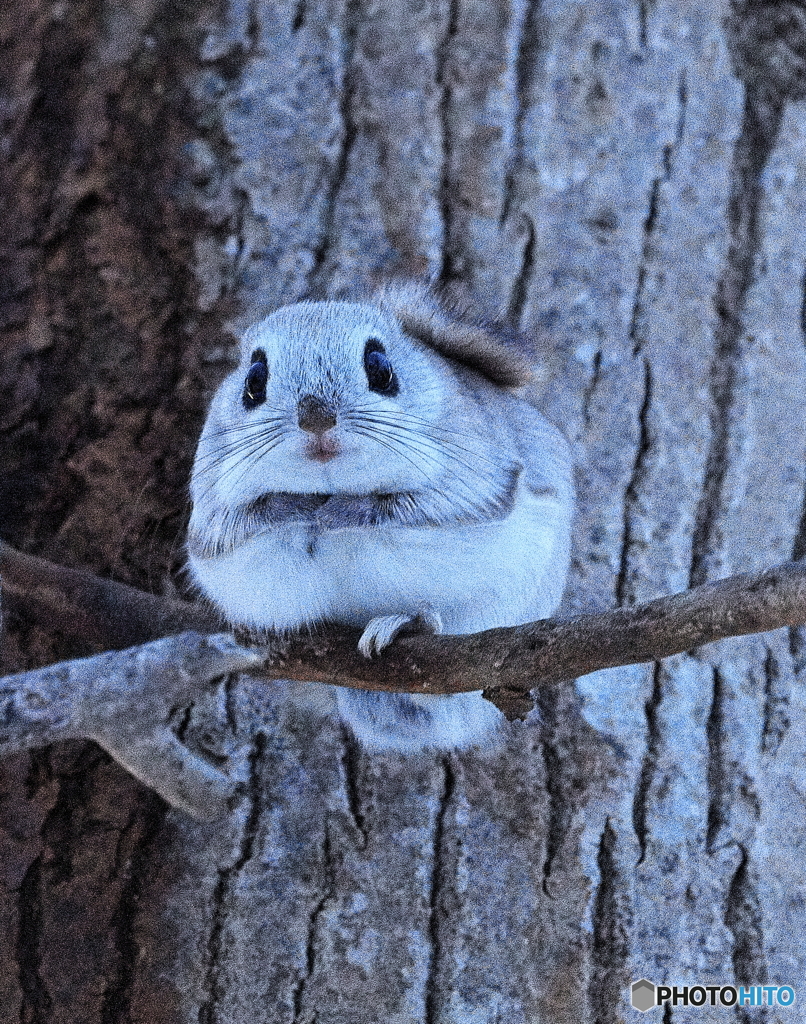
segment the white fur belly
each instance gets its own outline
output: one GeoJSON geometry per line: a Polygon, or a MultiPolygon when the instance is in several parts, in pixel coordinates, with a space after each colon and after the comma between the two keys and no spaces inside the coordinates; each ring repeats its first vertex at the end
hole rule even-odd
{"type": "Polygon", "coordinates": [[[476,527],[428,529],[374,527],[314,532],[299,528],[276,530],[257,536],[228,555],[212,559],[190,558],[195,580],[233,623],[263,628],[290,629],[321,621],[338,622],[363,628],[372,617],[410,611],[427,601],[441,613],[445,632],[462,633],[548,616],[558,601],[568,558],[558,537],[558,510],[548,497],[523,496],[508,519],[476,527]]]}

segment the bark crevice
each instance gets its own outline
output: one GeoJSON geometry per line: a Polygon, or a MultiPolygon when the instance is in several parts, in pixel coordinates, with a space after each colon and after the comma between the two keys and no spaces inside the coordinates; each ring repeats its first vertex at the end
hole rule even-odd
{"type": "Polygon", "coordinates": [[[642,250],[639,261],[629,331],[629,338],[633,346],[633,355],[640,355],[646,342],[644,324],[647,313],[645,294],[649,269],[655,262],[654,245],[658,224],[664,187],[670,183],[673,177],[676,158],[682,144],[685,134],[688,93],[685,69],[679,74],[677,91],[678,113],[674,142],[664,144],[661,155],[661,173],[654,178],[651,185],[647,210],[643,226],[642,250]]]}
{"type": "Polygon", "coordinates": [[[524,146],[524,121],[528,108],[528,101],[539,64],[539,50],[538,17],[543,0],[522,0],[517,6],[518,10],[512,20],[509,48],[512,70],[511,100],[509,114],[510,129],[509,149],[504,158],[504,173],[499,227],[503,227],[513,210],[517,192],[516,181],[523,164],[524,146]]]}
{"type": "Polygon", "coordinates": [[[642,402],[638,415],[639,433],[637,449],[631,475],[626,488],[624,502],[622,539],[618,571],[615,581],[615,590],[616,602],[619,607],[635,603],[636,597],[630,576],[630,557],[635,546],[638,542],[636,536],[636,523],[640,516],[641,493],[654,446],[654,441],[650,413],[653,397],[653,377],[649,359],[644,358],[644,384],[642,402]]]}
{"type": "Polygon", "coordinates": [[[27,869],[20,887],[17,903],[18,925],[16,944],[16,955],[19,983],[22,994],[22,1005],[20,1011],[20,1024],[47,1024],[51,1021],[54,1003],[41,972],[41,955],[43,904],[43,864],[41,855],[35,858],[27,869]]]}
{"type": "Polygon", "coordinates": [[[164,824],[165,806],[153,794],[139,801],[122,832],[118,847],[124,855],[115,866],[124,879],[112,922],[115,937],[114,944],[116,964],[104,994],[101,1010],[101,1024],[129,1024],[132,992],[138,977],[138,956],[140,948],[137,937],[140,907],[144,888],[153,870],[155,844],[164,824]]]}
{"type": "Polygon", "coordinates": [[[350,816],[356,832],[360,839],[360,849],[366,848],[369,838],[367,821],[366,816],[362,808],[361,784],[359,778],[359,770],[361,762],[361,752],[358,742],[347,729],[342,729],[342,753],[341,762],[346,800],[350,816]]]}
{"type": "Polygon", "coordinates": [[[261,772],[267,746],[267,736],[259,731],[254,737],[249,756],[248,807],[241,836],[238,856],[232,864],[219,869],[211,901],[211,918],[207,944],[204,984],[205,998],[200,1006],[198,1016],[199,1024],[218,1024],[221,1019],[220,1006],[227,993],[226,985],[222,978],[222,960],[225,954],[225,930],[231,909],[230,905],[238,877],[253,858],[262,813],[265,800],[261,772]]]}
{"type": "MultiPolygon", "coordinates": [[[[736,984],[746,987],[765,984],[768,979],[768,970],[764,950],[764,937],[763,918],[759,896],[748,851],[743,845],[739,844],[741,858],[729,885],[727,893],[724,921],[733,938],[733,950],[732,957],[736,984]]],[[[745,1024],[755,1021],[765,1021],[769,1019],[767,1007],[756,1008],[749,1010],[745,1007],[737,1007],[739,1019],[745,1024]]]]}
{"type": "Polygon", "coordinates": [[[702,490],[696,511],[689,582],[693,586],[722,574],[724,517],[730,500],[727,490],[730,477],[735,471],[744,428],[741,422],[746,414],[740,396],[740,388],[745,372],[744,308],[747,294],[754,281],[760,241],[759,220],[764,193],[762,175],[775,147],[783,116],[787,96],[784,88],[773,88],[769,80],[759,81],[745,63],[739,46],[729,32],[731,51],[745,85],[744,107],[740,129],[734,145],[727,201],[729,240],[724,266],[713,297],[716,322],[714,333],[714,353],[710,370],[711,416],[711,436],[703,473],[702,490]]]}
{"type": "Polygon", "coordinates": [[[453,181],[454,176],[453,161],[452,103],[453,91],[450,66],[453,40],[457,36],[459,15],[459,0],[448,0],[448,11],[444,33],[436,49],[436,63],[435,80],[438,91],[438,119],[441,140],[441,166],[437,198],[442,222],[442,263],[438,277],[442,284],[448,284],[458,276],[454,258],[454,242],[452,229],[453,181]]]}
{"type": "Polygon", "coordinates": [[[447,850],[447,817],[452,807],[457,783],[456,773],[450,755],[442,760],[442,789],[439,796],[438,808],[434,819],[432,849],[432,865],[428,896],[428,930],[429,948],[427,974],[425,983],[424,1016],[425,1024],[438,1024],[442,1004],[445,994],[441,982],[445,948],[445,890],[449,883],[449,870],[447,850]]]}
{"type": "Polygon", "coordinates": [[[633,827],[639,846],[640,853],[637,864],[641,864],[646,858],[648,832],[647,817],[650,790],[656,775],[661,742],[663,735],[659,719],[659,711],[664,695],[662,681],[662,665],[657,661],[654,666],[652,692],[644,706],[646,725],[646,744],[633,799],[632,816],[633,827]]]}
{"type": "Polygon", "coordinates": [[[549,692],[540,695],[537,705],[540,713],[541,723],[540,749],[544,767],[544,775],[548,807],[544,857],[542,867],[541,888],[547,897],[554,898],[549,885],[555,860],[562,848],[570,826],[570,816],[565,785],[564,759],[558,735],[559,694],[549,692]]]}
{"type": "Polygon", "coordinates": [[[308,986],[316,971],[317,947],[321,919],[327,905],[333,898],[336,891],[334,854],[330,832],[330,823],[326,820],[322,852],[322,883],[319,897],[310,909],[307,923],[305,953],[305,972],[298,980],[293,991],[293,1024],[308,1024],[316,1019],[316,1013],[306,1013],[306,994],[308,986]]]}
{"type": "Polygon", "coordinates": [[[788,683],[788,674],[782,671],[777,657],[768,645],[764,665],[764,700],[761,748],[764,753],[774,756],[778,751],[791,725],[789,709],[790,701],[790,689],[788,683]]]}
{"type": "Polygon", "coordinates": [[[523,221],[526,231],[526,242],[523,248],[520,266],[512,286],[507,311],[507,319],[516,328],[520,327],[523,317],[523,312],[528,299],[529,287],[534,269],[536,240],[535,229],[531,217],[523,213],[523,221]]]}
{"type": "Polygon", "coordinates": [[[724,683],[719,669],[714,669],[712,673],[712,698],[706,726],[707,755],[706,784],[708,800],[706,826],[706,851],[712,854],[727,817],[726,804],[728,797],[726,790],[726,773],[723,737],[724,724],[724,683]]]}
{"type": "Polygon", "coordinates": [[[327,293],[325,273],[329,256],[334,243],[339,199],[348,176],[351,156],[360,131],[354,113],[357,94],[356,70],[354,64],[360,9],[357,0],[345,0],[341,30],[341,43],[340,68],[342,77],[338,94],[338,107],[341,131],[338,151],[325,190],[325,198],[323,210],[320,216],[319,239],[311,253],[311,267],[307,277],[309,294],[316,298],[326,297],[327,293]]]}
{"type": "Polygon", "coordinates": [[[628,932],[629,922],[624,919],[622,880],[616,855],[617,835],[608,818],[600,838],[597,857],[599,880],[594,899],[593,930],[591,956],[591,975],[588,995],[592,1022],[596,1024],[619,1024],[623,1019],[621,1005],[627,981],[628,932]]]}

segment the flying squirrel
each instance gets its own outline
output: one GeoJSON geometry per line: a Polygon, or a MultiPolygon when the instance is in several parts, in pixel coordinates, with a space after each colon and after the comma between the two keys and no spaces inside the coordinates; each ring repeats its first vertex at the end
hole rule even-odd
{"type": "MultiPolygon", "coordinates": [[[[369,302],[305,301],[279,309],[243,333],[239,366],[216,391],[197,448],[190,489],[193,504],[187,548],[192,579],[232,624],[255,630],[289,631],[330,621],[363,629],[358,648],[367,658],[379,654],[403,629],[463,634],[549,617],[560,601],[567,573],[573,498],[570,448],[561,434],[515,391],[530,380],[530,363],[522,345],[502,327],[472,317],[418,282],[394,282],[379,288],[369,302]]],[[[364,746],[378,750],[452,749],[490,742],[503,716],[479,694],[413,695],[336,688],[340,717],[364,746]]]]}

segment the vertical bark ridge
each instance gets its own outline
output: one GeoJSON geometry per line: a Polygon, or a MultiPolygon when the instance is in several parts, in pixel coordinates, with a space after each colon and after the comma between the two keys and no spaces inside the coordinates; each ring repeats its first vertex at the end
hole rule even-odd
{"type": "Polygon", "coordinates": [[[446,994],[440,983],[445,951],[443,891],[449,880],[446,859],[446,827],[447,816],[452,807],[456,783],[456,773],[450,756],[443,758],[443,785],[437,813],[434,820],[432,864],[429,894],[429,915],[428,919],[429,955],[425,993],[424,1024],[438,1024],[441,1017],[442,1004],[446,994]]]}
{"type": "Polygon", "coordinates": [[[761,196],[761,175],[772,150],[782,114],[781,103],[770,104],[752,88],[747,89],[740,133],[735,145],[728,211],[731,238],[723,274],[717,285],[714,301],[717,318],[714,353],[710,375],[711,402],[711,438],[705,465],[702,493],[696,512],[692,546],[690,585],[695,586],[722,574],[723,542],[723,520],[730,499],[726,489],[737,462],[737,440],[742,430],[739,420],[746,414],[738,391],[746,373],[742,317],[745,298],[752,283],[758,244],[758,219],[761,196]]]}
{"type": "Polygon", "coordinates": [[[641,864],[645,859],[647,847],[647,814],[650,791],[656,774],[661,733],[658,717],[658,712],[663,696],[661,663],[656,661],[653,671],[653,686],[651,695],[645,704],[646,732],[646,744],[633,800],[632,813],[633,828],[638,840],[640,853],[637,863],[641,864]]]}
{"type": "Polygon", "coordinates": [[[639,27],[638,37],[639,45],[642,51],[646,51],[648,44],[648,25],[650,5],[650,0],[638,0],[638,29],[639,27]]]}
{"type": "Polygon", "coordinates": [[[684,138],[685,132],[688,95],[685,68],[678,75],[677,99],[678,103],[678,117],[674,142],[665,144],[662,151],[661,164],[661,173],[654,178],[650,188],[650,193],[643,228],[642,250],[638,269],[629,332],[629,338],[633,345],[633,354],[637,355],[642,352],[645,342],[645,332],[643,321],[646,314],[646,300],[645,295],[647,274],[653,261],[653,249],[660,213],[660,208],[664,187],[670,183],[673,177],[676,157],[684,138]]]}
{"type": "Polygon", "coordinates": [[[623,1019],[621,1006],[627,982],[628,926],[623,905],[622,882],[616,856],[617,834],[608,818],[601,834],[597,859],[599,879],[594,900],[593,927],[591,958],[591,976],[588,993],[591,1024],[619,1024],[623,1019]]]}
{"type": "MultiPolygon", "coordinates": [[[[512,212],[516,196],[516,182],[523,160],[524,141],[523,134],[524,119],[528,110],[529,99],[538,63],[538,17],[542,0],[521,0],[513,7],[508,46],[508,60],[511,84],[509,91],[511,97],[507,152],[504,158],[504,172],[499,227],[503,227],[512,212]]],[[[530,221],[530,227],[533,236],[534,228],[530,221]]]]}
{"type": "Polygon", "coordinates": [[[325,270],[329,254],[334,241],[334,233],[338,200],[348,173],[350,158],[357,135],[357,130],[353,115],[355,92],[352,63],[355,46],[359,5],[358,0],[346,0],[343,11],[341,64],[342,78],[338,106],[341,124],[341,132],[339,150],[327,186],[326,198],[320,224],[320,239],[312,254],[312,265],[308,276],[309,294],[316,298],[326,297],[327,292],[325,270]]]}
{"type": "Polygon", "coordinates": [[[706,726],[706,734],[708,750],[707,775],[707,787],[708,801],[706,835],[706,848],[709,853],[713,852],[720,833],[726,821],[726,786],[723,741],[722,736],[724,725],[724,685],[719,669],[714,669],[711,706],[706,726]]]}
{"type": "MultiPolygon", "coordinates": [[[[736,984],[747,988],[753,985],[764,985],[768,980],[768,971],[764,951],[764,938],[762,913],[751,861],[748,850],[740,843],[741,859],[728,888],[724,921],[733,937],[733,965],[736,984]]],[[[755,1008],[737,1007],[737,1016],[742,1024],[748,1024],[752,1021],[769,1021],[768,1007],[755,1008]]]]}
{"type": "Polygon", "coordinates": [[[771,647],[767,645],[764,663],[764,700],[761,748],[764,753],[775,756],[791,725],[789,713],[790,697],[790,674],[782,671],[778,660],[771,647]]]}
{"type": "MultiPolygon", "coordinates": [[[[801,513],[792,549],[792,560],[799,560],[806,557],[806,486],[804,491],[801,509],[801,513]]],[[[802,343],[806,346],[806,266],[801,281],[801,299],[799,325],[802,343]]]]}
{"type": "Polygon", "coordinates": [[[530,286],[535,264],[536,234],[534,224],[530,216],[524,213],[523,217],[527,233],[527,240],[523,250],[520,267],[512,286],[507,311],[507,320],[516,328],[520,328],[522,324],[525,305],[528,300],[530,286]]]}
{"type": "Polygon", "coordinates": [[[342,746],[343,752],[341,761],[346,799],[350,815],[361,843],[361,848],[366,848],[368,840],[368,831],[366,817],[362,809],[361,791],[358,774],[360,763],[361,753],[358,743],[346,728],[342,730],[342,746]]]}
{"type": "Polygon", "coordinates": [[[217,880],[212,895],[212,918],[207,943],[204,987],[206,996],[199,1008],[198,1017],[199,1024],[217,1024],[222,1019],[219,1012],[220,1004],[226,993],[226,986],[221,976],[221,961],[224,950],[224,935],[231,897],[239,876],[253,856],[263,808],[263,799],[260,770],[267,744],[267,736],[263,733],[256,733],[249,757],[249,771],[248,808],[241,836],[239,854],[232,864],[218,870],[217,880]]]}
{"type": "Polygon", "coordinates": [[[155,845],[164,824],[165,806],[153,794],[131,813],[121,836],[122,862],[116,865],[124,879],[112,922],[115,932],[115,950],[117,958],[114,971],[110,973],[101,1008],[101,1024],[130,1024],[131,1018],[130,1012],[131,992],[137,978],[138,947],[137,936],[138,913],[143,889],[151,873],[156,852],[155,845]]]}
{"type": "Polygon", "coordinates": [[[304,26],[307,10],[306,0],[298,0],[294,13],[292,21],[292,31],[297,32],[304,26]]]}
{"type": "Polygon", "coordinates": [[[656,236],[661,227],[662,207],[666,191],[674,176],[677,157],[685,135],[688,96],[685,68],[677,76],[677,118],[674,141],[664,144],[661,155],[661,171],[652,181],[643,228],[643,234],[628,335],[634,357],[643,357],[644,383],[643,397],[638,413],[638,444],[631,474],[625,491],[622,539],[615,590],[618,605],[634,602],[637,598],[633,578],[633,556],[638,540],[640,523],[647,517],[642,505],[646,488],[651,485],[650,476],[654,442],[652,409],[654,378],[650,356],[646,352],[648,322],[651,311],[653,296],[648,284],[650,277],[657,269],[656,236]]]}
{"type": "Polygon", "coordinates": [[[730,239],[725,265],[713,298],[717,319],[711,375],[711,438],[701,496],[696,514],[690,577],[692,587],[722,573],[723,520],[729,498],[727,490],[736,459],[736,440],[741,440],[743,411],[738,394],[745,369],[743,315],[746,295],[753,282],[759,243],[759,217],[764,187],[762,174],[775,147],[786,103],[801,98],[806,90],[806,19],[801,8],[791,3],[750,3],[745,0],[734,0],[726,25],[728,43],[737,76],[744,83],[745,95],[742,123],[734,148],[728,199],[730,239]]]}
{"type": "Polygon", "coordinates": [[[316,970],[317,948],[321,919],[327,905],[333,899],[336,889],[333,852],[329,826],[326,822],[322,853],[322,868],[323,878],[320,895],[309,912],[305,954],[305,972],[298,981],[293,991],[293,1024],[307,1024],[316,1019],[316,1011],[312,1015],[307,1011],[305,997],[309,981],[313,978],[316,970]]]}
{"type": "Polygon", "coordinates": [[[540,690],[538,701],[542,723],[541,752],[545,768],[544,773],[548,802],[548,809],[544,859],[542,867],[542,888],[546,896],[551,896],[550,881],[554,860],[559,853],[565,840],[570,824],[570,813],[566,802],[563,781],[563,761],[557,739],[557,698],[551,690],[540,690]]]}
{"type": "Polygon", "coordinates": [[[443,238],[442,265],[438,274],[440,283],[448,283],[457,276],[454,260],[452,231],[453,151],[453,138],[451,116],[452,89],[450,67],[452,44],[457,32],[459,12],[459,0],[448,0],[447,15],[444,34],[437,47],[436,83],[439,91],[439,121],[441,133],[441,172],[439,186],[439,208],[442,216],[443,238]]]}
{"type": "Polygon", "coordinates": [[[19,982],[23,998],[20,1014],[20,1024],[48,1024],[52,1020],[53,1000],[44,980],[40,969],[43,902],[43,875],[42,855],[36,857],[26,872],[19,890],[18,903],[19,924],[15,951],[19,974],[19,982]]]}
{"type": "Polygon", "coordinates": [[[650,413],[653,394],[653,379],[649,359],[644,357],[644,391],[642,403],[639,412],[639,434],[638,445],[631,475],[625,492],[622,539],[618,571],[615,582],[615,595],[619,606],[634,603],[636,596],[631,585],[630,572],[630,556],[636,540],[635,533],[635,520],[640,514],[641,491],[654,444],[650,413]]]}

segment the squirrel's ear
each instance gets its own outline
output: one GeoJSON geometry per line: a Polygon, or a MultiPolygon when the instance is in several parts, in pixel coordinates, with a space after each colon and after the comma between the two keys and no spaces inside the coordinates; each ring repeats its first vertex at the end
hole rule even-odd
{"type": "Polygon", "coordinates": [[[493,382],[508,387],[517,387],[527,383],[532,375],[526,345],[518,335],[499,324],[485,322],[465,308],[438,295],[424,283],[413,281],[393,281],[379,286],[373,297],[379,306],[396,317],[404,331],[450,358],[466,364],[493,382]]]}

